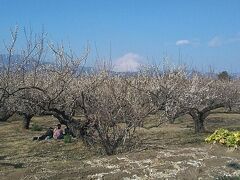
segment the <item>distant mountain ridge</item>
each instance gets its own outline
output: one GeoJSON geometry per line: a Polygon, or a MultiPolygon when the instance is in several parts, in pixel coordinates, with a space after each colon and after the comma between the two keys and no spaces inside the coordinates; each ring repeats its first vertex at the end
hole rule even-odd
{"type": "MultiPolygon", "coordinates": [[[[89,66],[80,66],[79,69],[79,73],[80,71],[85,74],[90,74],[98,72],[97,68],[96,68],[89,66]]],[[[124,76],[134,76],[138,74],[140,72],[128,72],[130,71],[123,72],[119,72],[112,70],[110,70],[109,73],[113,75],[124,76]]],[[[8,55],[6,54],[0,54],[0,67],[2,63],[3,64],[7,65],[8,63],[8,55]]],[[[16,63],[22,59],[22,56],[17,54],[13,54],[11,58],[11,63],[16,63]]],[[[235,72],[237,73],[229,73],[231,77],[235,78],[240,77],[240,72],[235,72]]],[[[217,76],[218,73],[210,73],[206,72],[202,74],[204,74],[210,76],[217,76]]],[[[41,64],[48,65],[54,64],[48,61],[44,62],[41,64]]],[[[26,68],[31,68],[30,66],[26,68]]],[[[203,72],[198,72],[201,73],[203,72]]]]}

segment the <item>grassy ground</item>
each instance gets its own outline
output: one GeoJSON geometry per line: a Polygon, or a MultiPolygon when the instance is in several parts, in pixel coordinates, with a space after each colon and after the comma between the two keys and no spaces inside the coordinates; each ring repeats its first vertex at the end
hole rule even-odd
{"type": "MultiPolygon", "coordinates": [[[[230,176],[240,176],[240,151],[229,149],[220,145],[211,145],[204,143],[204,138],[209,134],[194,134],[192,121],[188,115],[180,118],[173,124],[166,124],[158,128],[145,129],[143,128],[138,129],[139,141],[135,150],[125,153],[112,156],[106,156],[101,153],[101,149],[89,149],[79,140],[75,140],[71,143],[65,144],[62,140],[33,141],[31,137],[41,135],[49,126],[53,126],[58,122],[51,117],[35,117],[32,121],[44,127],[43,131],[39,132],[28,130],[23,130],[21,126],[21,121],[16,120],[0,123],[0,179],[27,179],[127,179],[196,179],[200,178],[205,179],[214,179],[225,176],[229,179],[230,176]]],[[[234,114],[224,114],[220,113],[209,116],[206,123],[207,130],[210,132],[220,127],[224,127],[233,130],[240,130],[240,115],[234,114]]],[[[148,123],[144,125],[147,127],[156,121],[155,117],[150,117],[148,123]]]]}

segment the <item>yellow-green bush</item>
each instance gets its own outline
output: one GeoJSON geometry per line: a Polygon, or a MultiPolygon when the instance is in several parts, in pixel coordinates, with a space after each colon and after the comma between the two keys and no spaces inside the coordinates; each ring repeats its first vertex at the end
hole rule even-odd
{"type": "Polygon", "coordinates": [[[221,129],[223,128],[217,130],[211,135],[209,136],[204,140],[208,143],[219,143],[225,145],[229,147],[236,147],[240,146],[240,131],[229,131],[225,129],[221,129]]]}

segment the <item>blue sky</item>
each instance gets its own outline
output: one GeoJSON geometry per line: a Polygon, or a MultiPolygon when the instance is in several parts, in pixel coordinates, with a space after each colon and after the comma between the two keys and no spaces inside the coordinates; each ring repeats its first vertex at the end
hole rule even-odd
{"type": "Polygon", "coordinates": [[[95,44],[101,58],[108,58],[111,44],[112,59],[118,70],[133,70],[141,63],[158,63],[162,61],[163,57],[167,56],[170,61],[176,64],[181,63],[185,63],[200,70],[204,70],[210,66],[218,71],[225,70],[232,72],[240,72],[240,0],[124,0],[0,0],[0,40],[7,40],[9,37],[9,29],[18,23],[20,28],[31,26],[34,32],[40,32],[43,25],[48,34],[49,38],[58,42],[62,41],[67,44],[71,45],[78,55],[88,41],[91,47],[91,54],[88,61],[88,65],[92,65],[96,58],[95,44]],[[181,58],[178,57],[180,52],[181,58]]]}

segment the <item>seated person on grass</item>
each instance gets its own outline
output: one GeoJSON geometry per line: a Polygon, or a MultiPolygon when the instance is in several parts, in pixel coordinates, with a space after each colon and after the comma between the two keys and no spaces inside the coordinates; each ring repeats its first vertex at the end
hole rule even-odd
{"type": "Polygon", "coordinates": [[[61,128],[61,124],[58,124],[56,128],[54,129],[53,134],[53,138],[56,139],[63,139],[63,130],[61,128]]]}
{"type": "Polygon", "coordinates": [[[37,137],[33,137],[33,140],[40,140],[38,141],[43,140],[51,139],[53,136],[53,128],[52,127],[48,127],[50,128],[41,136],[37,137]]]}

